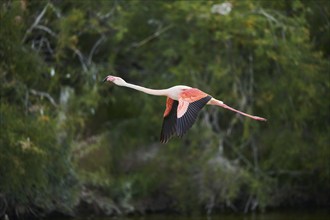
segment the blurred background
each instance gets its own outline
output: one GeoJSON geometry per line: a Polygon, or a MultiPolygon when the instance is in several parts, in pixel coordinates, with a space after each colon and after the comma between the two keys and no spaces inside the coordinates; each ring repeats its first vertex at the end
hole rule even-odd
{"type": "Polygon", "coordinates": [[[68,216],[145,214],[158,212],[191,215],[227,212],[247,213],[283,209],[315,209],[330,206],[330,46],[330,5],[328,1],[291,0],[169,1],[79,0],[2,0],[0,4],[0,90],[1,94],[0,119],[0,217],[48,216],[55,213],[68,216]],[[183,138],[172,138],[168,144],[159,144],[159,138],[166,99],[100,82],[108,74],[120,76],[128,82],[151,88],[159,89],[181,84],[199,88],[233,107],[268,119],[267,123],[255,121],[213,106],[203,108],[195,124],[183,138]]]}

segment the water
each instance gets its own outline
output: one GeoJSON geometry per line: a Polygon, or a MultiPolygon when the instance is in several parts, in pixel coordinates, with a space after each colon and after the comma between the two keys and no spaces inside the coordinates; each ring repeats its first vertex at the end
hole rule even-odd
{"type": "MultiPolygon", "coordinates": [[[[287,211],[263,213],[243,214],[223,214],[211,216],[192,216],[170,215],[150,215],[142,216],[120,217],[108,217],[102,218],[98,217],[82,218],[69,219],[72,220],[330,220],[330,208],[329,210],[307,211],[303,210],[299,211],[287,211]]],[[[64,218],[60,218],[58,219],[48,219],[51,220],[59,220],[64,218]]]]}

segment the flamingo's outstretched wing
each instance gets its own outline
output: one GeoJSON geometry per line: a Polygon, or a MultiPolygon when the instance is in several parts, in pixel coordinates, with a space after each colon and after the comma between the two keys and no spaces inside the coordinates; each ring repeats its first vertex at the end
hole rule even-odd
{"type": "Polygon", "coordinates": [[[209,101],[212,97],[198,89],[194,88],[192,88],[184,91],[180,94],[179,99],[179,104],[177,110],[177,120],[176,131],[178,136],[182,137],[191,127],[194,123],[200,111],[209,101]]]}
{"type": "Polygon", "coordinates": [[[166,105],[166,110],[165,108],[163,123],[160,138],[160,142],[165,143],[167,143],[170,138],[174,135],[176,134],[177,120],[177,113],[178,101],[174,100],[170,98],[167,98],[166,105]]]}

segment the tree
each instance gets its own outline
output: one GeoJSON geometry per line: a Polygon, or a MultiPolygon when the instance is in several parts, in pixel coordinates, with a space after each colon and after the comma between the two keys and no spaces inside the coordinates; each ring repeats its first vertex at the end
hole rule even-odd
{"type": "Polygon", "coordinates": [[[327,22],[329,3],[305,1],[232,1],[225,4],[199,1],[150,1],[146,2],[136,1],[22,1],[1,2],[0,54],[1,106],[0,201],[7,202],[6,213],[13,213],[23,207],[30,213],[60,211],[69,214],[79,201],[90,201],[78,193],[83,189],[96,193],[91,201],[105,202],[108,213],[143,211],[175,210],[185,213],[201,210],[208,213],[224,209],[247,211],[300,203],[309,204],[326,204],[329,190],[330,167],[327,161],[330,153],[327,144],[329,140],[329,65],[326,36],[329,31],[327,22]],[[161,89],[180,83],[197,87],[241,110],[268,118],[268,122],[263,124],[246,119],[222,109],[206,107],[195,124],[184,138],[171,140],[167,145],[159,145],[158,140],[165,100],[128,90],[99,83],[108,74],[118,75],[130,82],[161,89]],[[108,199],[98,199],[100,194],[108,199]]]}

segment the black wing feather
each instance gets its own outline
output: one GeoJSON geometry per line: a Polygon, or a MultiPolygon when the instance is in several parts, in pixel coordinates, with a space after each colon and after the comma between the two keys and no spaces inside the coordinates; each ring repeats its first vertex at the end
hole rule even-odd
{"type": "Polygon", "coordinates": [[[178,101],[174,100],[173,99],[173,104],[169,114],[168,115],[164,117],[163,122],[160,138],[160,142],[163,143],[167,143],[170,138],[178,132],[176,132],[177,126],[177,115],[178,101]]]}
{"type": "Polygon", "coordinates": [[[177,119],[177,135],[180,137],[182,137],[192,126],[196,120],[197,117],[200,111],[208,102],[212,97],[211,96],[207,96],[203,98],[194,102],[190,103],[186,112],[182,117],[177,119]]]}

